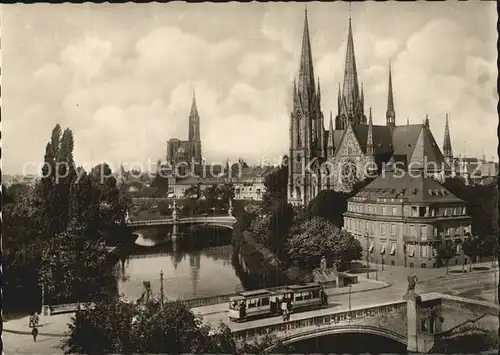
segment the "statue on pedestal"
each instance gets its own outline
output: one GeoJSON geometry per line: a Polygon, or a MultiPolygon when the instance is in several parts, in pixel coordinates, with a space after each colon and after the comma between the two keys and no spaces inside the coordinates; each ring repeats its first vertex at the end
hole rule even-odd
{"type": "Polygon", "coordinates": [[[416,292],[415,291],[415,288],[418,281],[418,277],[415,275],[411,276],[409,276],[407,277],[408,283],[407,294],[416,292]]]}
{"type": "Polygon", "coordinates": [[[233,208],[232,204],[232,200],[230,197],[229,202],[228,215],[231,216],[232,216],[233,208]]]}
{"type": "Polygon", "coordinates": [[[173,201],[172,212],[172,217],[174,220],[177,219],[177,209],[175,197],[173,201]]]}
{"type": "Polygon", "coordinates": [[[327,261],[325,256],[322,256],[320,264],[320,269],[324,272],[326,270],[327,266],[327,261]]]}

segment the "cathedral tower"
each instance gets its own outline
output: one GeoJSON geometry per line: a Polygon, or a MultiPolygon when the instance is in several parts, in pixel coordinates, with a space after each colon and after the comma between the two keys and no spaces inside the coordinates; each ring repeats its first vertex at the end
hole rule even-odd
{"type": "Polygon", "coordinates": [[[314,168],[316,161],[324,156],[324,133],[323,116],[320,106],[320,85],[316,86],[315,82],[307,13],[306,9],[305,15],[298,83],[294,80],[293,95],[293,110],[290,116],[290,140],[288,197],[290,202],[294,204],[306,204],[319,192],[319,182],[316,175],[311,173],[314,168]],[[308,168],[313,164],[313,169],[308,168]]]}
{"type": "Polygon", "coordinates": [[[196,102],[196,98],[193,90],[193,96],[191,109],[189,117],[189,123],[188,140],[190,148],[190,154],[191,159],[193,159],[195,163],[201,163],[202,161],[201,141],[200,134],[200,118],[198,112],[196,102]]]}
{"type": "Polygon", "coordinates": [[[349,121],[354,124],[366,124],[366,117],[364,114],[364,99],[360,93],[358,82],[357,70],[355,56],[351,20],[349,16],[349,23],[347,45],[344,75],[344,80],[341,94],[339,90],[338,105],[339,103],[338,115],[336,122],[336,129],[345,130],[349,121]]]}
{"type": "Polygon", "coordinates": [[[389,127],[394,128],[396,124],[395,123],[395,115],[394,102],[393,95],[392,80],[392,76],[391,65],[389,62],[389,74],[388,95],[388,102],[386,114],[386,125],[389,127]]]}

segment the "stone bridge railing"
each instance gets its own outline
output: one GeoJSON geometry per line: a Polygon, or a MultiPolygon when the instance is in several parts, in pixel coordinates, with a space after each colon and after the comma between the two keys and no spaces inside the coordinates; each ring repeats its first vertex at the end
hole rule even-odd
{"type": "MultiPolygon", "coordinates": [[[[182,218],[178,219],[175,223],[178,224],[211,224],[225,226],[232,226],[236,222],[236,218],[231,216],[221,216],[217,217],[192,217],[182,218]]],[[[164,219],[147,220],[133,221],[127,222],[127,227],[136,227],[153,226],[170,225],[174,224],[174,219],[172,218],[166,218],[164,219]]]]}
{"type": "MultiPolygon", "coordinates": [[[[280,321],[273,324],[233,331],[233,335],[237,340],[241,341],[253,338],[256,339],[268,335],[275,335],[281,341],[282,338],[289,339],[299,337],[310,332],[323,332],[322,328],[328,328],[337,325],[346,325],[350,322],[363,319],[383,313],[396,312],[401,312],[406,310],[406,301],[396,301],[373,306],[353,308],[351,311],[339,311],[324,315],[319,315],[296,319],[284,322],[280,321]]],[[[406,329],[401,329],[400,339],[406,339],[406,329]]]]}

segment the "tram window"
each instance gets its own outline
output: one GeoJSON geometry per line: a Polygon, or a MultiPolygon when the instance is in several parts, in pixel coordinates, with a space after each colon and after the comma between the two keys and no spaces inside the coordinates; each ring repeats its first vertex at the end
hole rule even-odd
{"type": "Polygon", "coordinates": [[[262,300],[261,298],[262,304],[262,306],[266,306],[269,305],[270,301],[269,302],[269,298],[263,298],[262,300]]]}
{"type": "Polygon", "coordinates": [[[319,291],[313,291],[312,293],[312,297],[315,298],[319,298],[319,291]]]}
{"type": "Polygon", "coordinates": [[[303,299],[303,294],[301,293],[297,293],[299,294],[296,294],[295,300],[298,301],[302,301],[303,299]]]}
{"type": "Polygon", "coordinates": [[[311,293],[312,292],[307,292],[308,293],[305,293],[303,298],[305,299],[303,300],[308,300],[312,298],[311,293]]]}
{"type": "Polygon", "coordinates": [[[248,308],[252,308],[256,307],[257,304],[255,299],[252,299],[248,301],[248,308]]]}
{"type": "Polygon", "coordinates": [[[261,299],[257,299],[259,300],[256,300],[256,306],[259,307],[261,306],[261,299]]]}

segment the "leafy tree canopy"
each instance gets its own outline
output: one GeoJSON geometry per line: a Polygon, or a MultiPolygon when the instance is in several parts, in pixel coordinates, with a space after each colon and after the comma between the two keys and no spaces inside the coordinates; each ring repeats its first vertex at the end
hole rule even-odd
{"type": "Polygon", "coordinates": [[[299,227],[289,240],[288,257],[302,265],[312,268],[318,267],[322,256],[325,256],[328,263],[334,263],[341,269],[346,267],[348,263],[352,260],[360,259],[362,250],[360,243],[351,235],[347,232],[339,228],[332,223],[320,217],[316,217],[307,221],[299,227]]]}

